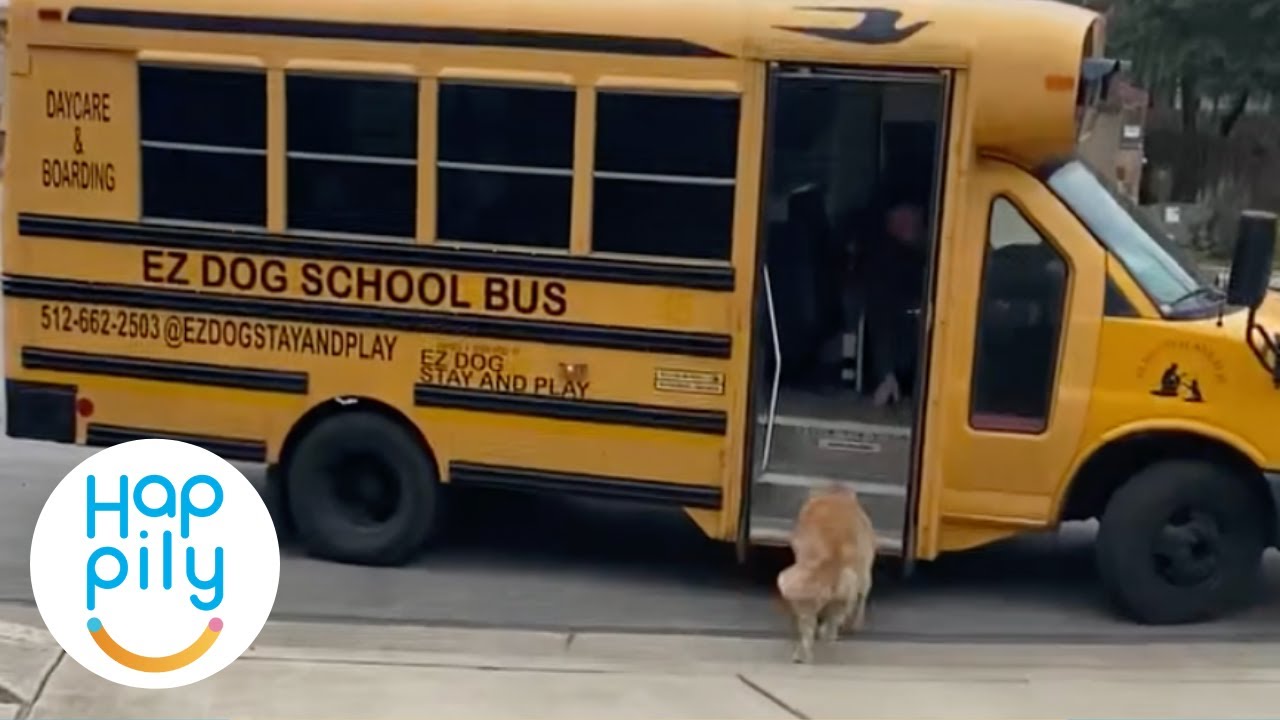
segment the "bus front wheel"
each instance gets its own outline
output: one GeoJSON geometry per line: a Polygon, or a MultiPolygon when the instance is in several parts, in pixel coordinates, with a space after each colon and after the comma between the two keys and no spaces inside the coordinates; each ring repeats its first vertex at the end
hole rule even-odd
{"type": "Polygon", "coordinates": [[[376,413],[356,411],[335,415],[319,422],[299,443],[287,472],[287,500],[293,521],[309,553],[325,559],[365,565],[398,565],[409,561],[436,528],[439,483],[435,464],[417,437],[405,426],[376,413]]]}
{"type": "Polygon", "coordinates": [[[1247,485],[1226,468],[1202,461],[1172,460],[1155,463],[1137,473],[1113,494],[1101,518],[1096,547],[1098,567],[1104,585],[1120,610],[1137,622],[1153,625],[1178,624],[1212,619],[1249,600],[1260,571],[1266,523],[1247,485]]]}

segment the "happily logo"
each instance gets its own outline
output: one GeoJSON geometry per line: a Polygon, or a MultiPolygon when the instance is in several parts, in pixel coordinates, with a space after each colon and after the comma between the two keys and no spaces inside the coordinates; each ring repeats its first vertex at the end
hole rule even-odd
{"type": "Polygon", "coordinates": [[[219,456],[188,443],[149,438],[125,443],[99,451],[76,467],[54,488],[37,522],[31,548],[31,581],[36,603],[48,629],[65,651],[86,669],[110,681],[136,688],[174,688],[203,680],[225,668],[253,644],[271,612],[278,588],[280,554],[273,521],[259,494],[245,476],[219,456]]]}

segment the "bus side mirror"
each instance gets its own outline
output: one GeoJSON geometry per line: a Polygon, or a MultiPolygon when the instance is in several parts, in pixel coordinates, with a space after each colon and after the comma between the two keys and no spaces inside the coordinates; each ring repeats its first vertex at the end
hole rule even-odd
{"type": "Polygon", "coordinates": [[[1227,290],[1227,304],[1257,310],[1264,300],[1271,284],[1277,233],[1277,215],[1262,211],[1245,211],[1240,218],[1238,237],[1234,250],[1227,290]]]}

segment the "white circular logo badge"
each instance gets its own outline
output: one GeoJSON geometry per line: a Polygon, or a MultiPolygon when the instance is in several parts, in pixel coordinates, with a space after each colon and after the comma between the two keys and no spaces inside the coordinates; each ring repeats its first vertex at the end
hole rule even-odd
{"type": "Polygon", "coordinates": [[[50,632],[65,651],[83,667],[104,679],[133,688],[174,688],[198,682],[222,670],[242,654],[257,637],[272,611],[278,587],[280,556],[274,525],[264,502],[247,478],[223,458],[193,445],[172,440],[148,439],[124,443],[99,451],[66,475],[50,495],[36,524],[30,556],[31,582],[37,607],[50,632]]]}

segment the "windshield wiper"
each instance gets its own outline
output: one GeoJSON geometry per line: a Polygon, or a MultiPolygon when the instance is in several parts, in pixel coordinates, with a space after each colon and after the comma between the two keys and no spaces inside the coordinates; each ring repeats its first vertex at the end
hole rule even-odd
{"type": "Polygon", "coordinates": [[[1223,291],[1211,285],[1204,285],[1196,288],[1186,293],[1168,305],[1169,309],[1174,309],[1186,302],[1203,297],[1210,297],[1216,303],[1224,301],[1226,296],[1223,291]]]}

